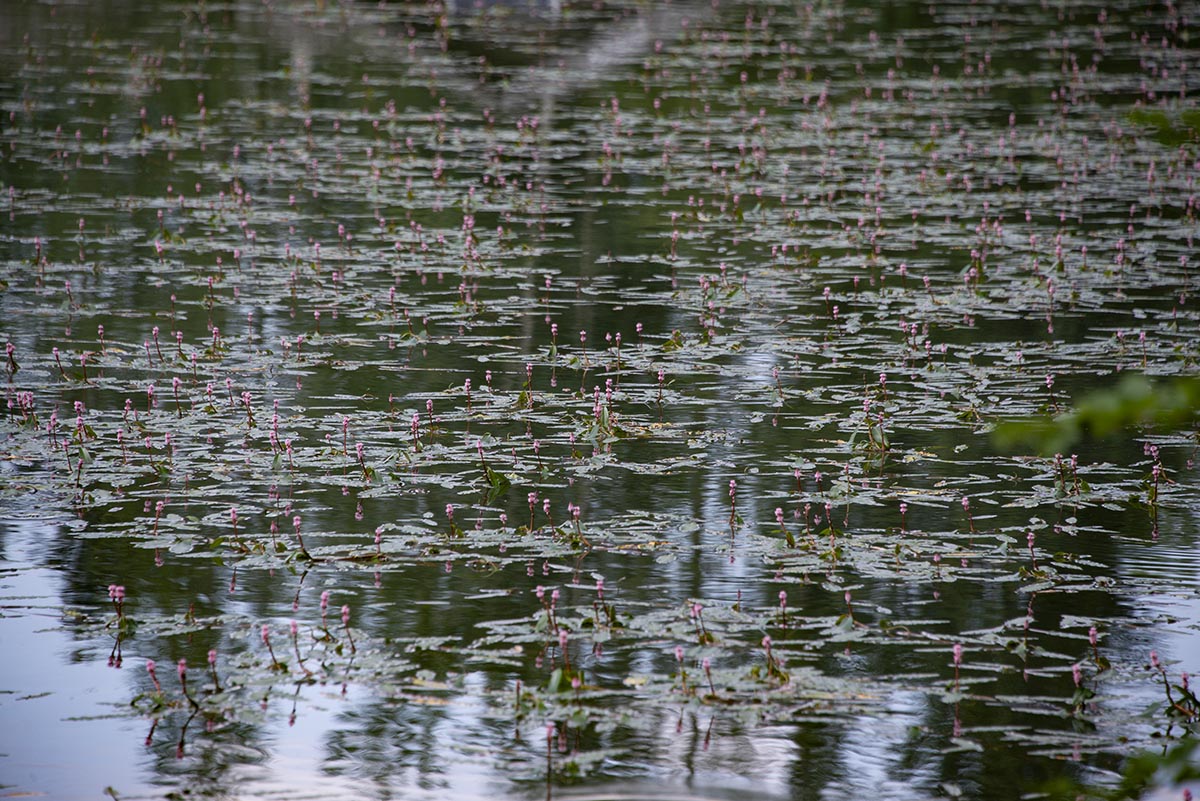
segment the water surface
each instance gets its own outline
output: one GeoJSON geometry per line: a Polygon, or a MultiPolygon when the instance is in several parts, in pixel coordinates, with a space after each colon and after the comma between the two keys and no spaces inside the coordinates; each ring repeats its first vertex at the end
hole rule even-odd
{"type": "Polygon", "coordinates": [[[1196,372],[1196,104],[1189,90],[1196,5],[899,3],[234,3],[15,3],[0,28],[1,339],[10,344],[2,434],[0,775],[6,792],[54,797],[423,798],[1020,798],[1062,781],[1111,786],[1130,753],[1165,749],[1196,726],[1180,675],[1200,665],[1195,431],[1138,430],[1076,445],[1059,457],[997,451],[990,430],[1001,419],[1054,413],[1134,372],[1162,381],[1196,372]]]}

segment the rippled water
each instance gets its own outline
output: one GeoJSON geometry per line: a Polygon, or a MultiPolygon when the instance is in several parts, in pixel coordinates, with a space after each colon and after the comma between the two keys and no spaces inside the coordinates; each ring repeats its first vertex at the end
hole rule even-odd
{"type": "Polygon", "coordinates": [[[8,793],[58,797],[415,798],[1018,798],[1069,782],[1111,787],[1131,753],[1166,750],[1197,725],[1181,674],[1200,666],[1195,425],[1074,442],[1062,457],[999,451],[990,431],[1004,419],[1053,414],[1135,372],[1162,383],[1196,373],[1195,181],[1200,122],[1190,90],[1196,4],[629,3],[14,3],[0,26],[0,338],[6,341],[0,530],[0,783],[8,793]]]}

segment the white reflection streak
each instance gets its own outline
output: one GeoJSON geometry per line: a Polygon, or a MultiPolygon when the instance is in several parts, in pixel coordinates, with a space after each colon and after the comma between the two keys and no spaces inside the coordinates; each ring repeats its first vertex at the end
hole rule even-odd
{"type": "Polygon", "coordinates": [[[937,775],[929,767],[901,765],[913,730],[922,725],[925,702],[923,694],[908,689],[891,694],[882,708],[854,718],[847,726],[841,749],[843,769],[840,781],[822,788],[821,797],[825,799],[893,798],[898,799],[912,798],[918,795],[917,787],[934,783],[937,775]]]}
{"type": "Polygon", "coordinates": [[[659,737],[663,741],[667,765],[686,775],[686,783],[697,789],[753,790],[757,795],[787,797],[789,793],[792,767],[799,755],[797,745],[779,731],[775,732],[752,726],[739,735],[726,733],[720,716],[713,722],[715,711],[697,716],[685,712],[681,731],[676,718],[668,717],[661,720],[659,737]],[[711,736],[705,736],[712,721],[711,736]]]}

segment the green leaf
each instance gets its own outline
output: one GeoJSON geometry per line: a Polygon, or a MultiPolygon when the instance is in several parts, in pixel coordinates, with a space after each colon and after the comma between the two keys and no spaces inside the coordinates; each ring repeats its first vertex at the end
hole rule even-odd
{"type": "Polygon", "coordinates": [[[1002,450],[1032,449],[1046,455],[1068,452],[1075,443],[1085,438],[1101,439],[1128,427],[1145,426],[1161,430],[1179,430],[1194,427],[1200,407],[1200,377],[1190,376],[1152,383],[1142,375],[1129,375],[1114,387],[1095,391],[1084,396],[1073,410],[1054,417],[1033,417],[999,423],[992,432],[993,443],[1002,450]]]}

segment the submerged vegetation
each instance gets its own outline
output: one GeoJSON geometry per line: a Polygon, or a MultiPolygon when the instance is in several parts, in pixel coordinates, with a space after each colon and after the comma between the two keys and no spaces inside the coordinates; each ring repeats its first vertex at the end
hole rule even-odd
{"type": "Polygon", "coordinates": [[[40,733],[0,749],[13,792],[116,795],[465,797],[541,795],[643,781],[726,798],[1020,798],[1032,793],[1125,793],[1192,780],[1194,771],[1151,782],[1135,751],[1186,764],[1200,711],[1188,674],[1198,641],[1196,233],[1195,4],[644,2],[525,4],[231,2],[16,5],[0,43],[0,185],[8,202],[0,232],[0,337],[5,343],[0,540],[6,579],[0,634],[45,657],[43,677],[6,667],[5,721],[40,733]],[[56,776],[31,767],[45,724],[125,743],[121,756],[56,776]]]}

